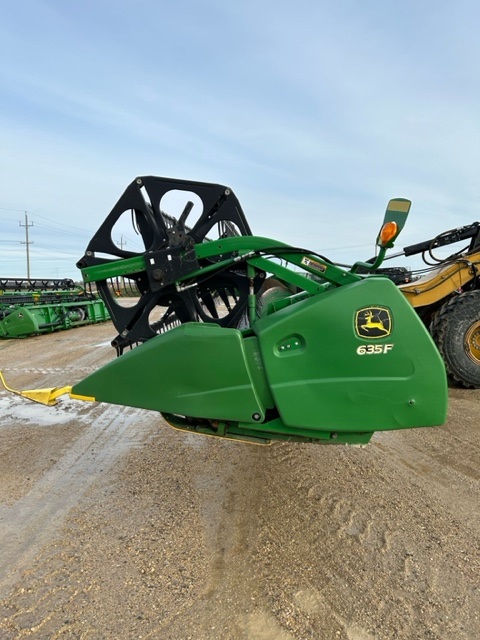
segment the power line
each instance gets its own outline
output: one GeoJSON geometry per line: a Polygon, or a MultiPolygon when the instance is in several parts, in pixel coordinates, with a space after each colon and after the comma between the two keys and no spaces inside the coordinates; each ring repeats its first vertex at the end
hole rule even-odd
{"type": "Polygon", "coordinates": [[[65,251],[48,245],[44,245],[43,243],[39,244],[37,241],[36,246],[36,247],[40,247],[40,248],[49,250],[49,251],[53,252],[52,256],[53,258],[53,254],[60,253],[70,256],[74,259],[78,259],[80,255],[80,251],[81,250],[77,251],[73,249],[70,251],[65,251]]]}
{"type": "Polygon", "coordinates": [[[64,223],[53,220],[47,217],[41,215],[37,213],[33,214],[40,219],[46,220],[60,226],[62,226],[73,229],[85,232],[87,234],[91,234],[91,230],[87,230],[83,228],[78,227],[64,223]]]}
{"type": "MultiPolygon", "coordinates": [[[[91,230],[89,230],[72,225],[57,221],[41,215],[37,213],[30,211],[30,215],[50,222],[56,225],[65,227],[79,231],[82,231],[87,234],[91,234],[91,230]]],[[[20,212],[24,213],[24,210],[14,209],[12,208],[0,207],[0,210],[7,211],[20,212]]]]}
{"type": "MultiPolygon", "coordinates": [[[[38,221],[36,225],[39,228],[44,229],[49,231],[53,231],[56,233],[60,233],[69,235],[71,237],[73,232],[66,229],[51,227],[43,224],[39,224],[38,221]]],[[[89,237],[90,235],[91,234],[85,231],[84,232],[75,234],[77,237],[80,236],[84,236],[89,237]]]]}

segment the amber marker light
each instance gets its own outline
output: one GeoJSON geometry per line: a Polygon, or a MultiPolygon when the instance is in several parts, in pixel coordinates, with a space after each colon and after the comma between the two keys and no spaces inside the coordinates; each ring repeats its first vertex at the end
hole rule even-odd
{"type": "Polygon", "coordinates": [[[389,221],[384,224],[380,232],[379,238],[381,247],[387,246],[390,241],[395,238],[398,233],[398,227],[397,223],[393,221],[389,221]]]}

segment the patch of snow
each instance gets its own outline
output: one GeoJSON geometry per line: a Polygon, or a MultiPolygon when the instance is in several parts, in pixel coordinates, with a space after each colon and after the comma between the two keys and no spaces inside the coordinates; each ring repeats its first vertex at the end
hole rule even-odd
{"type": "Polygon", "coordinates": [[[81,414],[82,410],[86,407],[84,402],[72,400],[67,396],[61,399],[57,405],[53,406],[48,406],[37,403],[13,394],[9,395],[0,395],[0,427],[8,426],[12,426],[12,422],[19,422],[25,425],[29,424],[39,426],[49,426],[67,423],[73,420],[81,420],[88,417],[81,414]]]}

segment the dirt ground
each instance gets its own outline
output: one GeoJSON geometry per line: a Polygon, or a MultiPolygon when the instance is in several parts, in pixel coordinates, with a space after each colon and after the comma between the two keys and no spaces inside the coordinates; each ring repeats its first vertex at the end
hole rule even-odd
{"type": "MultiPolygon", "coordinates": [[[[366,449],[280,443],[262,447],[185,434],[167,427],[155,412],[67,400],[50,409],[0,391],[0,638],[74,639],[249,640],[477,640],[480,636],[480,497],[480,391],[451,390],[449,420],[443,427],[376,434],[366,449]]],[[[0,365],[11,387],[24,389],[72,384],[115,356],[109,342],[115,333],[110,323],[24,340],[0,341],[0,365]]]]}

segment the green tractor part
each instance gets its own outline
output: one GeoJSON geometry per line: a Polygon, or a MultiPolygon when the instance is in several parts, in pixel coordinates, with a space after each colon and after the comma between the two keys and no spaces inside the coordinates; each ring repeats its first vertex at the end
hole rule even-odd
{"type": "MultiPolygon", "coordinates": [[[[113,341],[118,357],[72,387],[70,396],[160,411],[168,423],[181,430],[264,444],[274,440],[323,443],[366,444],[375,431],[439,425],[446,420],[447,390],[444,364],[428,332],[406,298],[388,277],[368,273],[378,268],[404,224],[411,205],[407,199],[390,200],[377,241],[378,253],[373,263],[358,262],[350,269],[341,268],[321,255],[271,239],[253,236],[237,199],[231,190],[221,185],[151,177],[137,178],[128,188],[90,242],[79,264],[85,283],[96,283],[118,332],[113,341]],[[114,244],[111,231],[123,216],[131,214],[134,227],[143,240],[144,252],[128,252],[114,244]],[[117,277],[135,286],[140,294],[131,306],[120,305],[110,283],[117,277]],[[164,209],[172,191],[183,207],[177,219],[164,209]]],[[[59,390],[42,390],[45,399],[55,401],[59,390]]]]}
{"type": "Polygon", "coordinates": [[[41,280],[23,280],[11,279],[0,279],[0,310],[0,338],[21,338],[109,320],[110,316],[102,299],[76,285],[70,280],[55,281],[41,280]],[[59,289],[48,288],[49,284],[64,285],[59,289]],[[46,289],[37,289],[36,286],[46,286],[46,289]]]}
{"type": "Polygon", "coordinates": [[[392,283],[385,279],[372,279],[333,289],[330,293],[306,298],[257,320],[250,330],[242,330],[203,323],[186,323],[148,341],[118,358],[73,387],[73,394],[93,397],[100,401],[158,410],[175,426],[207,433],[263,439],[321,440],[327,442],[366,443],[376,429],[386,430],[442,423],[445,419],[445,373],[439,354],[414,312],[392,283]]]}

